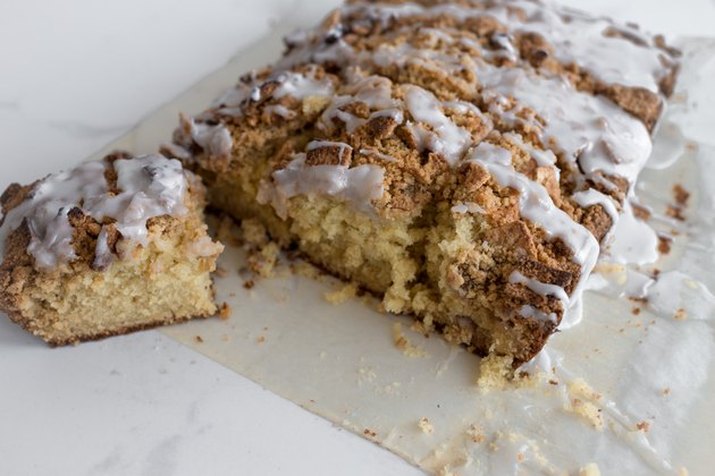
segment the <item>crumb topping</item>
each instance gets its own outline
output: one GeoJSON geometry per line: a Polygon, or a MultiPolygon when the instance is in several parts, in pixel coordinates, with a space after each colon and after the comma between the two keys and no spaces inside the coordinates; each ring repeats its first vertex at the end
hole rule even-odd
{"type": "Polygon", "coordinates": [[[4,217],[0,231],[0,247],[4,244],[8,236],[22,227],[26,227],[30,237],[27,251],[34,259],[35,266],[40,269],[51,269],[79,258],[83,246],[94,246],[88,253],[93,256],[92,267],[104,270],[121,251],[129,252],[127,247],[117,249],[118,241],[135,245],[147,245],[150,220],[165,216],[180,217],[186,215],[185,196],[190,185],[180,162],[157,155],[152,155],[132,158],[124,154],[116,154],[101,161],[89,162],[69,171],[53,174],[28,187],[11,186],[4,195],[3,206],[4,217]]]}

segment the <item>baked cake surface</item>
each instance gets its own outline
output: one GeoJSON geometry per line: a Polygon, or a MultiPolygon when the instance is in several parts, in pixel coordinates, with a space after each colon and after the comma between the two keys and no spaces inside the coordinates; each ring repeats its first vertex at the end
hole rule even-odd
{"type": "Polygon", "coordinates": [[[3,214],[0,230],[3,261],[0,267],[0,309],[21,326],[53,345],[64,345],[216,314],[210,274],[223,247],[208,236],[203,219],[205,189],[197,177],[183,169],[180,162],[157,155],[138,157],[117,153],[99,161],[85,163],[73,170],[51,175],[30,185],[12,184],[0,198],[3,214]]]}
{"type": "Polygon", "coordinates": [[[525,0],[424,2],[352,1],[329,15],[318,28],[289,36],[285,56],[273,66],[248,74],[199,117],[182,117],[173,142],[162,149],[163,154],[180,159],[206,181],[211,204],[239,218],[259,218],[279,244],[298,247],[309,260],[384,297],[386,311],[417,315],[426,330],[438,329],[450,340],[479,352],[510,356],[515,366],[532,358],[577,309],[581,291],[651,152],[651,137],[677,78],[677,52],[667,47],[663,38],[646,35],[637,28],[542,2],[525,0]]]}

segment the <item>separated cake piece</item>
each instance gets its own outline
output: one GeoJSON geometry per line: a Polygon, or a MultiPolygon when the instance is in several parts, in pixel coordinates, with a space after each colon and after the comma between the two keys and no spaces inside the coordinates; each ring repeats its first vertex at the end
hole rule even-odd
{"type": "Polygon", "coordinates": [[[4,246],[0,268],[0,309],[21,326],[53,345],[65,345],[216,314],[210,274],[223,247],[209,237],[203,219],[205,189],[196,176],[182,169],[181,163],[158,155],[139,157],[118,153],[99,161],[85,163],[73,170],[52,175],[27,186],[11,185],[0,198],[4,217],[0,227],[0,246],[4,246]]]}
{"type": "Polygon", "coordinates": [[[211,203],[238,218],[259,217],[279,244],[297,247],[312,262],[381,296],[388,312],[415,314],[427,329],[438,329],[450,340],[479,352],[507,356],[515,367],[532,358],[559,327],[577,318],[580,293],[610,233],[627,206],[627,199],[651,152],[651,137],[675,83],[678,53],[667,47],[662,38],[645,35],[636,28],[536,1],[422,1],[414,3],[354,1],[329,15],[320,27],[288,37],[285,57],[274,66],[247,75],[206,112],[194,118],[183,117],[174,141],[162,153],[180,159],[205,179],[211,203]]]}

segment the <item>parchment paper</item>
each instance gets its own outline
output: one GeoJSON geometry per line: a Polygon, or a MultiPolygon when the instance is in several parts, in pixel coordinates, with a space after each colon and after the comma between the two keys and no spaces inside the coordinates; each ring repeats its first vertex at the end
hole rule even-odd
{"type": "MultiPolygon", "coordinates": [[[[242,250],[230,247],[220,261],[228,276],[217,278],[217,300],[227,302],[233,310],[231,319],[198,321],[165,329],[164,333],[318,415],[374,441],[429,472],[437,474],[575,474],[592,462],[605,474],[676,474],[686,466],[692,474],[709,474],[715,437],[715,406],[712,402],[715,300],[710,290],[715,289],[715,133],[715,101],[710,78],[715,77],[715,39],[691,39],[680,42],[686,53],[679,90],[660,129],[651,170],[646,171],[638,188],[638,201],[654,212],[648,224],[673,238],[671,253],[661,262],[638,269],[602,264],[585,297],[583,323],[553,337],[543,354],[527,369],[533,376],[502,389],[485,391],[477,386],[479,359],[434,337],[426,339],[409,329],[411,320],[377,313],[375,300],[353,298],[340,305],[329,304],[323,295],[344,285],[329,278],[315,280],[279,270],[279,277],[259,280],[250,291],[243,287],[246,277],[237,271],[246,265],[242,250]],[[676,182],[692,193],[685,223],[666,216],[666,207],[673,202],[671,189],[676,182]],[[650,304],[627,298],[624,293],[634,293],[657,268],[664,278],[649,287],[650,304]],[[402,332],[420,356],[406,356],[393,342],[394,323],[401,323],[402,332]]],[[[280,39],[291,27],[279,26],[273,35],[237,56],[231,63],[141,123],[133,133],[109,147],[148,153],[169,137],[179,111],[197,113],[242,73],[278,55],[280,39]]]]}

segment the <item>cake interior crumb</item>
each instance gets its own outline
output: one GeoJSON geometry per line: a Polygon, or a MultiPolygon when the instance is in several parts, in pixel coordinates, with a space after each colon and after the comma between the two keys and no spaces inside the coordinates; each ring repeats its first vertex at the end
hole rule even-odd
{"type": "Polygon", "coordinates": [[[423,433],[427,434],[431,434],[434,430],[434,429],[433,425],[427,417],[423,417],[419,419],[418,423],[418,427],[423,433]]]}

